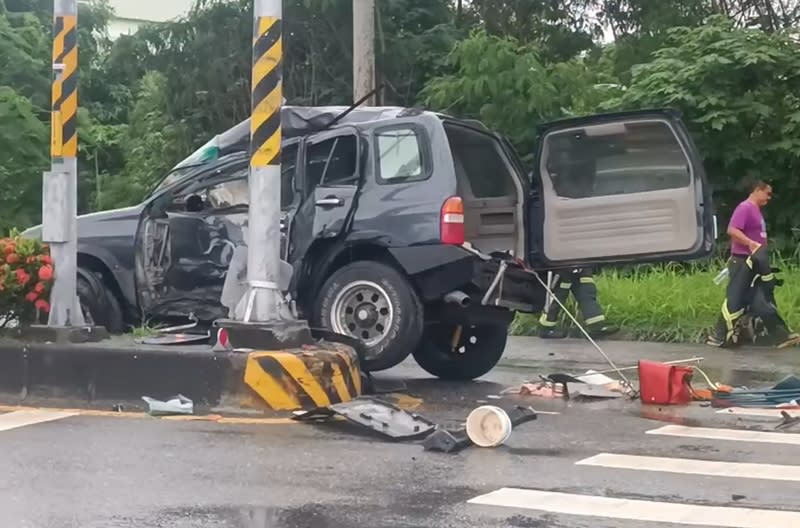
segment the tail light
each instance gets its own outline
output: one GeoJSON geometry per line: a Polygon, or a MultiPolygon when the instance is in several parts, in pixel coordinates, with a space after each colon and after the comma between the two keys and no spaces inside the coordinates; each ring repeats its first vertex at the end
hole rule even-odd
{"type": "Polygon", "coordinates": [[[462,199],[458,196],[454,196],[447,199],[442,206],[440,216],[440,239],[443,244],[461,245],[465,242],[464,219],[464,208],[462,199]]]}

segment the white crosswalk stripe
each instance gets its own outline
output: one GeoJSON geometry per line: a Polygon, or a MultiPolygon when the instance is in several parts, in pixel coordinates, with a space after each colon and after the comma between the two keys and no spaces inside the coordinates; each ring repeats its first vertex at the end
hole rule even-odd
{"type": "Polygon", "coordinates": [[[782,412],[786,412],[791,415],[800,414],[800,410],[795,408],[780,409],[776,408],[749,408],[731,407],[722,409],[715,411],[719,414],[729,414],[741,416],[761,417],[778,418],[782,417],[782,412]]]}
{"type": "MultiPolygon", "coordinates": [[[[772,528],[780,526],[800,526],[800,511],[786,511],[778,509],[734,507],[620,498],[507,487],[468,500],[469,504],[536,511],[540,513],[681,525],[709,526],[725,528],[772,528]]],[[[579,468],[602,468],[613,471],[621,470],[686,475],[688,490],[695,486],[694,476],[701,476],[781,482],[800,482],[800,465],[753,463],[606,453],[600,453],[574,463],[579,468]]],[[[800,445],[800,434],[760,431],[670,425],[647,431],[647,435],[680,437],[727,442],[766,444],[800,445]]]]}
{"type": "Polygon", "coordinates": [[[678,473],[684,474],[787,481],[800,481],[800,466],[794,465],[761,464],[753,463],[727,462],[676,458],[640,456],[604,453],[579,461],[576,465],[643,471],[678,473]]]}
{"type": "Polygon", "coordinates": [[[623,499],[512,488],[503,488],[488,494],[471,499],[468,503],[534,510],[550,513],[609,518],[645,522],[656,522],[689,525],[711,526],[729,528],[762,528],[791,527],[800,525],[800,512],[791,512],[733,507],[704,506],[650,501],[623,499]]]}
{"type": "Polygon", "coordinates": [[[775,432],[768,432],[748,430],[707,428],[701,427],[692,427],[676,425],[671,425],[646,432],[647,434],[673,436],[717,440],[740,441],[765,443],[800,445],[800,434],[794,434],[775,432]]]}
{"type": "Polygon", "coordinates": [[[59,411],[52,411],[44,409],[30,409],[11,412],[0,415],[0,431],[6,431],[18,428],[61,419],[76,415],[78,413],[59,411]]]}

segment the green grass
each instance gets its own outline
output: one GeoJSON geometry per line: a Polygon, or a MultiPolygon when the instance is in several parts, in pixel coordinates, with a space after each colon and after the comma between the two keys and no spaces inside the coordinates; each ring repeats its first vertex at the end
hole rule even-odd
{"type": "MultiPolygon", "coordinates": [[[[615,271],[603,272],[596,277],[600,301],[610,321],[620,325],[623,329],[619,337],[630,339],[666,342],[702,342],[716,321],[724,298],[726,282],[716,286],[712,280],[724,264],[720,262],[713,266],[688,272],[677,266],[665,266],[624,273],[615,271]]],[[[786,282],[776,290],[779,311],[793,329],[800,329],[800,267],[776,263],[782,270],[777,276],[786,282]]],[[[537,330],[537,316],[519,315],[511,331],[517,335],[534,335],[537,330]]]]}
{"type": "Polygon", "coordinates": [[[130,334],[135,338],[140,339],[154,336],[158,334],[157,328],[149,325],[150,324],[146,323],[140,326],[135,327],[130,330],[130,334]]]}

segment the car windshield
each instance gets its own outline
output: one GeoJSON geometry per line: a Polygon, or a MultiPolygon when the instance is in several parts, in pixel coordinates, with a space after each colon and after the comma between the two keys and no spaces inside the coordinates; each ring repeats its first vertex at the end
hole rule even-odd
{"type": "Polygon", "coordinates": [[[198,167],[206,164],[208,161],[204,161],[188,165],[181,165],[175,168],[171,171],[157,184],[152,188],[149,194],[151,195],[164,190],[172,186],[194,171],[198,167]]]}
{"type": "Polygon", "coordinates": [[[190,173],[193,169],[219,157],[219,145],[218,147],[219,136],[216,136],[199,148],[173,168],[151,191],[151,193],[158,192],[172,186],[184,177],[190,173]]]}

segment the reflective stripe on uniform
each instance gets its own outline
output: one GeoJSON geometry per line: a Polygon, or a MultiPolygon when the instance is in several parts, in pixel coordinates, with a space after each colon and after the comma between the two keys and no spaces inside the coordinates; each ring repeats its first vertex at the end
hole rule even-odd
{"type": "Polygon", "coordinates": [[[727,338],[725,339],[729,340],[733,337],[735,321],[744,314],[744,308],[737,311],[733,313],[730,312],[727,305],[727,300],[724,300],[722,307],[722,315],[724,320],[725,320],[727,332],[726,334],[727,338]]]}
{"type": "Polygon", "coordinates": [[[560,288],[565,289],[569,289],[572,287],[572,283],[566,282],[562,282],[560,286],[560,288]]]}
{"type": "Polygon", "coordinates": [[[594,284],[595,282],[593,277],[581,277],[580,279],[580,283],[585,284],[594,284]]]}
{"type": "Polygon", "coordinates": [[[585,322],[588,325],[592,325],[605,321],[605,316],[603,315],[597,315],[599,316],[591,317],[586,319],[585,322]]]}
{"type": "Polygon", "coordinates": [[[539,325],[545,327],[554,327],[557,325],[557,321],[551,321],[547,319],[547,314],[542,314],[542,315],[539,320],[539,325]]]}

